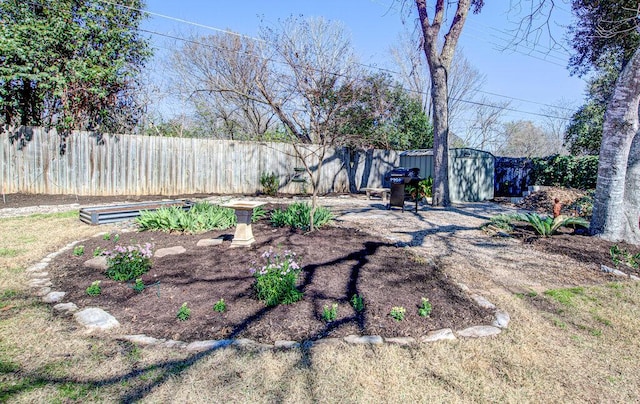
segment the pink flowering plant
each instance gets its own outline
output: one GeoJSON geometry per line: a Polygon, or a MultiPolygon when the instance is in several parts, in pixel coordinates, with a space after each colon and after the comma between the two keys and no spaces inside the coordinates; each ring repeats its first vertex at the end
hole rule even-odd
{"type": "Polygon", "coordinates": [[[137,245],[122,246],[118,245],[111,250],[104,251],[103,254],[107,259],[107,269],[106,273],[107,277],[117,281],[127,281],[138,278],[149,270],[151,266],[152,246],[149,242],[143,246],[137,245]]]}
{"type": "Polygon", "coordinates": [[[263,301],[268,306],[275,306],[279,304],[288,304],[296,302],[302,299],[303,293],[298,290],[296,286],[301,269],[294,252],[286,250],[281,254],[274,252],[272,247],[260,256],[266,261],[265,265],[259,268],[252,267],[250,270],[256,279],[255,286],[259,299],[263,301]]]}

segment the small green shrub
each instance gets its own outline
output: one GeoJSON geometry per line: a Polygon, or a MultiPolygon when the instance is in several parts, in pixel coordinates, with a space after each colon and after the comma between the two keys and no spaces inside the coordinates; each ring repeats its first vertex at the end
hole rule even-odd
{"type": "Polygon", "coordinates": [[[541,216],[536,213],[528,213],[524,214],[518,214],[514,215],[515,219],[529,223],[534,229],[536,233],[544,237],[548,237],[555,233],[560,227],[573,225],[588,228],[590,223],[583,218],[575,216],[567,216],[561,215],[555,218],[549,217],[541,216]]]}
{"type": "Polygon", "coordinates": [[[640,253],[634,254],[631,253],[625,249],[621,250],[617,244],[610,247],[610,255],[613,263],[617,268],[621,263],[631,268],[638,269],[640,265],[640,253]]]}
{"type": "Polygon", "coordinates": [[[84,253],[84,246],[82,245],[78,245],[80,246],[75,246],[73,249],[73,255],[76,256],[82,256],[84,253]]]}
{"type": "Polygon", "coordinates": [[[106,273],[107,277],[117,281],[127,281],[138,278],[149,270],[151,266],[152,246],[147,242],[144,247],[139,245],[135,246],[116,246],[113,250],[102,253],[107,257],[107,269],[106,273]]]}
{"type": "MultiPolygon", "coordinates": [[[[312,207],[310,204],[302,202],[298,202],[290,205],[285,209],[276,209],[271,214],[271,222],[274,227],[283,227],[287,226],[304,230],[309,230],[310,218],[312,207]]],[[[332,213],[327,207],[317,206],[314,216],[314,228],[320,228],[329,222],[333,217],[332,213]]]]}
{"type": "Polygon", "coordinates": [[[267,213],[263,206],[259,206],[253,209],[251,221],[254,223],[266,217],[267,213]]]}
{"type": "Polygon", "coordinates": [[[103,238],[103,240],[107,241],[111,240],[111,234],[109,233],[105,233],[107,234],[104,234],[102,238],[103,238]]]}
{"type": "Polygon", "coordinates": [[[205,201],[195,204],[188,211],[176,206],[158,209],[154,211],[142,211],[136,222],[140,230],[159,231],[169,232],[174,231],[190,233],[198,233],[213,230],[222,230],[227,229],[236,225],[237,219],[233,209],[221,207],[205,201]]]}
{"type": "Polygon", "coordinates": [[[93,282],[92,283],[86,290],[87,295],[92,296],[96,296],[101,294],[101,289],[100,282],[101,281],[97,280],[93,282]]]}
{"type": "Polygon", "coordinates": [[[263,192],[267,195],[276,196],[279,188],[279,182],[278,178],[275,173],[271,172],[272,173],[265,173],[267,172],[261,174],[260,179],[260,183],[263,189],[263,192]]]}
{"type": "Polygon", "coordinates": [[[554,155],[540,158],[534,158],[531,160],[532,166],[531,177],[535,185],[558,186],[576,188],[585,190],[590,189],[595,189],[597,180],[598,156],[581,156],[554,155]]]}
{"type": "Polygon", "coordinates": [[[429,177],[420,181],[415,185],[406,185],[406,191],[411,197],[414,200],[418,199],[419,200],[429,197],[432,197],[433,177],[429,177]]]}
{"type": "Polygon", "coordinates": [[[491,217],[489,224],[507,232],[513,231],[513,225],[512,223],[514,219],[513,215],[505,214],[502,214],[491,217]]]}
{"type": "Polygon", "coordinates": [[[584,287],[572,287],[574,288],[569,288],[548,290],[544,292],[545,295],[550,297],[560,303],[567,306],[574,306],[573,298],[580,295],[584,295],[584,287]]]}
{"type": "Polygon", "coordinates": [[[397,306],[392,308],[390,312],[390,316],[397,321],[403,321],[405,317],[406,311],[405,307],[397,306]]]}
{"type": "Polygon", "coordinates": [[[421,304],[418,310],[418,312],[419,316],[423,317],[427,317],[431,314],[432,310],[432,306],[428,299],[428,298],[423,297],[421,300],[421,304]]]}
{"type": "Polygon", "coordinates": [[[133,290],[139,293],[143,291],[145,288],[146,287],[142,279],[141,278],[137,278],[135,281],[133,286],[133,290]]]}
{"type": "Polygon", "coordinates": [[[102,255],[103,255],[104,251],[105,250],[100,247],[96,247],[92,253],[94,257],[96,257],[102,255]]]}
{"type": "Polygon", "coordinates": [[[187,302],[184,302],[179,309],[176,315],[176,318],[181,321],[185,321],[189,319],[191,314],[191,309],[188,307],[187,302]]]}
{"type": "Polygon", "coordinates": [[[356,311],[357,312],[362,312],[364,309],[364,302],[362,297],[357,294],[354,294],[350,300],[351,304],[356,311]]]}
{"type": "Polygon", "coordinates": [[[326,304],[323,308],[322,319],[326,322],[336,321],[337,315],[338,304],[332,304],[332,306],[330,309],[326,304]]]}
{"type": "Polygon", "coordinates": [[[280,304],[288,304],[296,302],[302,299],[303,294],[297,290],[296,286],[301,269],[296,259],[296,254],[288,250],[284,251],[282,255],[275,253],[271,247],[269,250],[264,252],[261,257],[266,260],[266,265],[259,269],[255,268],[250,269],[256,279],[255,283],[255,287],[259,299],[263,301],[268,306],[274,306],[280,304]]]}
{"type": "Polygon", "coordinates": [[[226,311],[227,307],[226,302],[222,298],[214,304],[213,309],[214,311],[222,313],[226,311]]]}

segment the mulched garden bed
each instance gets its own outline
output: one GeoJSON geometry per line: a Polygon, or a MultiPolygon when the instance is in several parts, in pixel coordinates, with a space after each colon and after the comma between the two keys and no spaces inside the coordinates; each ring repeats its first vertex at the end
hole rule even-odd
{"type": "Polygon", "coordinates": [[[194,235],[157,232],[121,233],[117,245],[153,243],[155,249],[180,245],[186,248],[186,253],[152,259],[152,269],[142,278],[148,286],[141,294],[134,291],[131,284],[112,281],[99,271],[87,268],[83,264],[96,248],[112,249],[116,242],[98,237],[82,242],[85,252],[81,257],[69,252],[61,255],[50,266],[55,290],[66,291],[65,301],[72,301],[80,307],[101,307],[116,317],[122,324],[122,332],[141,333],[154,337],[187,341],[229,338],[250,338],[264,343],[279,340],[312,340],[324,337],[340,337],[348,334],[421,337],[431,330],[443,328],[461,329],[473,325],[490,324],[493,319],[492,313],[477,306],[439,270],[405,248],[395,246],[392,242],[352,229],[330,227],[308,234],[286,228],[274,228],[265,220],[252,225],[256,241],[250,248],[229,248],[233,229],[194,235]],[[277,251],[291,250],[299,256],[302,268],[299,289],[304,292],[303,300],[293,304],[267,307],[255,297],[254,279],[248,268],[265,264],[261,254],[272,246],[277,251]],[[334,303],[339,305],[337,319],[329,324],[322,321],[322,309],[334,303]],[[433,307],[431,315],[425,319],[417,314],[422,297],[428,297],[433,307]],[[223,237],[227,239],[220,246],[196,247],[198,239],[223,237]],[[358,314],[348,302],[356,292],[364,298],[365,310],[358,314]],[[102,295],[89,297],[84,290],[95,280],[101,280],[102,295]],[[396,321],[388,315],[394,305],[406,308],[405,321],[396,321]],[[191,319],[179,322],[176,312],[185,301],[191,309],[191,319]],[[223,313],[214,312],[213,306],[221,297],[226,301],[227,311],[223,313]]]}

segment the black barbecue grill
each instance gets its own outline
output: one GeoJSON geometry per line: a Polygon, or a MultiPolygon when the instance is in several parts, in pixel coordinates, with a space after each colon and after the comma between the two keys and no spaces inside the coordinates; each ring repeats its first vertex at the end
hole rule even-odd
{"type": "MultiPolygon", "coordinates": [[[[411,185],[416,186],[423,179],[419,177],[419,168],[406,169],[401,167],[394,169],[387,175],[385,179],[390,182],[390,200],[387,209],[390,209],[392,206],[397,207],[401,207],[403,212],[405,209],[404,204],[406,196],[405,185],[411,185]]],[[[416,200],[415,210],[417,213],[418,203],[417,197],[416,200]]]]}

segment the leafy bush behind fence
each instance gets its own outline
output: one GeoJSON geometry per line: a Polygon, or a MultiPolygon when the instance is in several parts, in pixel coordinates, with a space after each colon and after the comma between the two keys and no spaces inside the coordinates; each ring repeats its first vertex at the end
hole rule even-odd
{"type": "Polygon", "coordinates": [[[532,158],[532,165],[531,178],[534,185],[558,186],[576,188],[585,190],[592,189],[596,187],[598,165],[598,156],[576,156],[554,155],[541,158],[532,158]]]}

